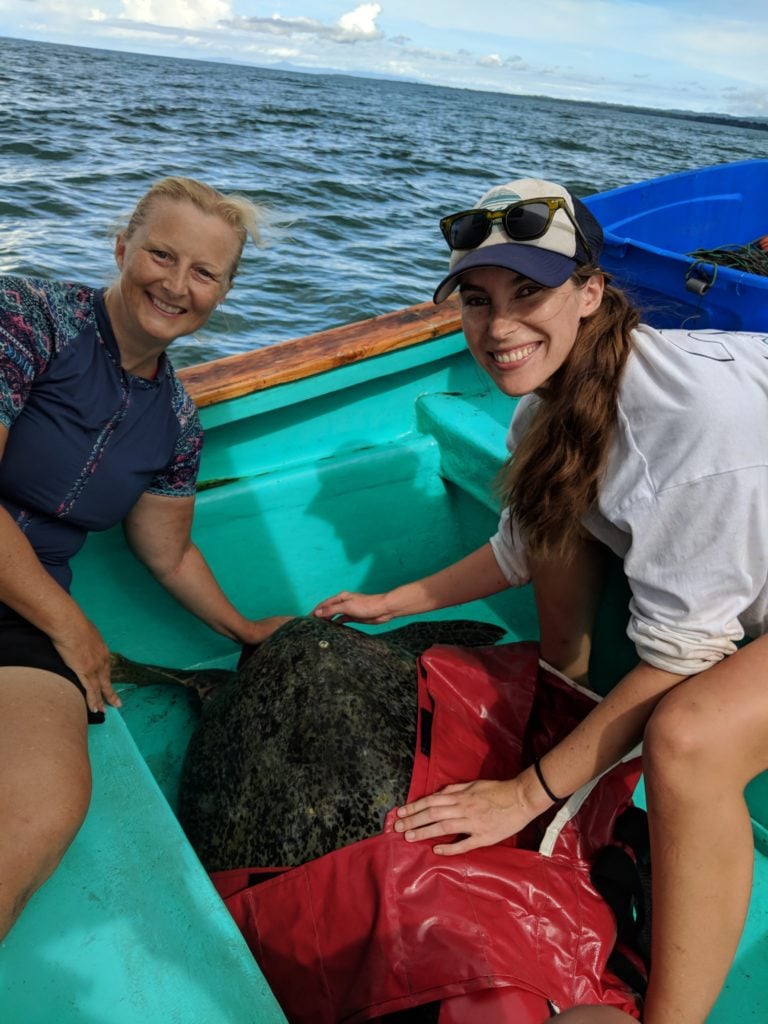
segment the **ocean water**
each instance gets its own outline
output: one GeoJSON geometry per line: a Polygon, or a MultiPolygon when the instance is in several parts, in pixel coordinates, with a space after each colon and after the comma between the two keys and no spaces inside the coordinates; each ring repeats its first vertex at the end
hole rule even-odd
{"type": "Polygon", "coordinates": [[[112,232],[147,187],[164,174],[185,174],[270,205],[281,226],[265,249],[248,245],[239,277],[222,308],[196,337],[176,342],[172,351],[177,367],[240,352],[428,300],[446,265],[447,251],[436,224],[440,216],[472,204],[489,186],[519,176],[540,176],[563,182],[580,195],[691,167],[768,155],[768,127],[608,107],[334,75],[318,75],[0,39],[0,271],[106,284],[114,275],[112,232]]]}

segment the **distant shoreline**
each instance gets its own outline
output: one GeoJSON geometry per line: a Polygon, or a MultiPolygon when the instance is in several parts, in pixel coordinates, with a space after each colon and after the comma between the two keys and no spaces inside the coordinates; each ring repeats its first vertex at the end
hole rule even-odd
{"type": "Polygon", "coordinates": [[[556,102],[575,106],[614,110],[618,112],[646,114],[650,116],[664,117],[766,131],[768,127],[768,117],[745,117],[714,112],[701,112],[685,109],[652,107],[595,100],[580,100],[544,94],[534,94],[475,89],[465,86],[452,86],[420,81],[416,79],[380,74],[366,74],[347,72],[331,68],[304,68],[285,62],[273,64],[264,64],[227,59],[216,60],[143,51],[123,50],[114,50],[103,47],[93,47],[20,37],[0,36],[0,40],[7,39],[17,42],[30,42],[40,45],[85,51],[141,57],[154,57],[162,60],[252,68],[273,72],[325,77],[329,76],[387,82],[430,89],[447,89],[491,95],[499,95],[518,99],[556,102]]]}

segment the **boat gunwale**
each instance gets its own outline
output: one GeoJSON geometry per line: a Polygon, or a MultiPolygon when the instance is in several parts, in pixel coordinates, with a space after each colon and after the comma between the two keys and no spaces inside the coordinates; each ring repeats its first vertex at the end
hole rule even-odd
{"type": "MultiPolygon", "coordinates": [[[[624,257],[629,250],[636,250],[647,258],[651,257],[660,259],[667,263],[678,265],[686,271],[696,264],[716,266],[718,277],[725,275],[726,280],[738,283],[747,280],[751,288],[763,289],[768,287],[768,277],[738,268],[716,263],[716,261],[694,257],[693,252],[689,253],[663,248],[631,236],[616,235],[612,232],[605,232],[603,251],[613,254],[619,250],[624,257]]],[[[624,290],[629,290],[625,281],[624,290]]],[[[613,278],[616,272],[611,272],[613,278]]]]}
{"type": "Polygon", "coordinates": [[[403,348],[434,340],[461,330],[458,299],[454,297],[438,306],[427,302],[275,344],[180,369],[177,375],[199,408],[205,407],[295,381],[403,348]]]}

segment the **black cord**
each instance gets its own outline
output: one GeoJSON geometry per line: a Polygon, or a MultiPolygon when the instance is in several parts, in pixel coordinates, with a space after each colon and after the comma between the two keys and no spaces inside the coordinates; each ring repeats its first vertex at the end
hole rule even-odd
{"type": "Polygon", "coordinates": [[[555,795],[546,782],[544,778],[540,763],[540,759],[537,758],[534,762],[533,767],[539,781],[547,796],[555,803],[559,802],[563,799],[555,795]]]}

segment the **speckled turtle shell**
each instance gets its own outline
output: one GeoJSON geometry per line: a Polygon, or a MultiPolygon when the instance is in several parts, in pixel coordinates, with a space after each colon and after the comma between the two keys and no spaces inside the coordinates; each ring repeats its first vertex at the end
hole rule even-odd
{"type": "Polygon", "coordinates": [[[496,643],[504,631],[486,623],[459,621],[417,623],[375,635],[314,617],[292,619],[264,642],[231,679],[203,705],[200,720],[190,742],[183,767],[179,801],[179,817],[189,839],[208,871],[257,866],[294,866],[380,831],[386,811],[405,800],[411,775],[416,729],[417,685],[415,657],[437,642],[474,646],[496,643]]]}

